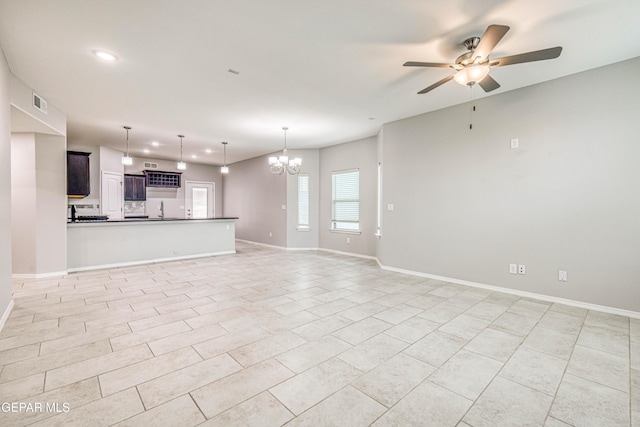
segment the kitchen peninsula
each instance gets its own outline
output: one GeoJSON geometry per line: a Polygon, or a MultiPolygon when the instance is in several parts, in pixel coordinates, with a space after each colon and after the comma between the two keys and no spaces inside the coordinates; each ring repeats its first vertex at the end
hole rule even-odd
{"type": "Polygon", "coordinates": [[[166,218],[162,219],[143,219],[112,221],[68,222],[67,227],[67,270],[70,272],[164,261],[235,253],[235,218],[182,219],[178,218],[166,218]]]}

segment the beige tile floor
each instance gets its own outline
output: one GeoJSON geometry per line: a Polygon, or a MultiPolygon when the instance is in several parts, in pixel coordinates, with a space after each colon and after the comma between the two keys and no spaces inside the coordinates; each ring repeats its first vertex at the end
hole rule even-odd
{"type": "Polygon", "coordinates": [[[239,242],[236,255],[78,273],[63,278],[17,281],[14,285],[15,306],[0,336],[0,425],[234,426],[238,425],[373,426],[640,426],[640,320],[384,271],[372,261],[318,252],[288,252],[239,242]]]}

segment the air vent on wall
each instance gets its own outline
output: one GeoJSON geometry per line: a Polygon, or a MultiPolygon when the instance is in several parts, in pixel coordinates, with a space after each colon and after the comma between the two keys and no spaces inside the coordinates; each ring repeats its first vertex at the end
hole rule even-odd
{"type": "Polygon", "coordinates": [[[45,114],[47,114],[47,101],[34,92],[33,93],[33,106],[45,114]]]}
{"type": "Polygon", "coordinates": [[[157,163],[145,162],[144,164],[144,168],[147,169],[156,169],[158,168],[158,164],[157,163]]]}

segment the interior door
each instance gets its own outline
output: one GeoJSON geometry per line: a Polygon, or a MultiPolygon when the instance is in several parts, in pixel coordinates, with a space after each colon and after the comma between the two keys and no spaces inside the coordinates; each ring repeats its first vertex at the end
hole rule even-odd
{"type": "Polygon", "coordinates": [[[209,218],[215,217],[215,184],[212,182],[203,182],[187,181],[185,184],[185,216],[190,219],[209,218]]]}
{"type": "Polygon", "coordinates": [[[101,178],[101,197],[100,210],[102,215],[108,215],[110,220],[119,220],[123,219],[123,174],[111,172],[102,171],[101,178]]]}

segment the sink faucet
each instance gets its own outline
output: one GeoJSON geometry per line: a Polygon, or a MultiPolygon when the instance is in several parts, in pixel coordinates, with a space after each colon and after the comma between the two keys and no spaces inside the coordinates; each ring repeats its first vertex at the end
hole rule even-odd
{"type": "Polygon", "coordinates": [[[162,219],[164,218],[164,206],[163,201],[161,201],[160,206],[160,214],[157,216],[162,219]]]}

